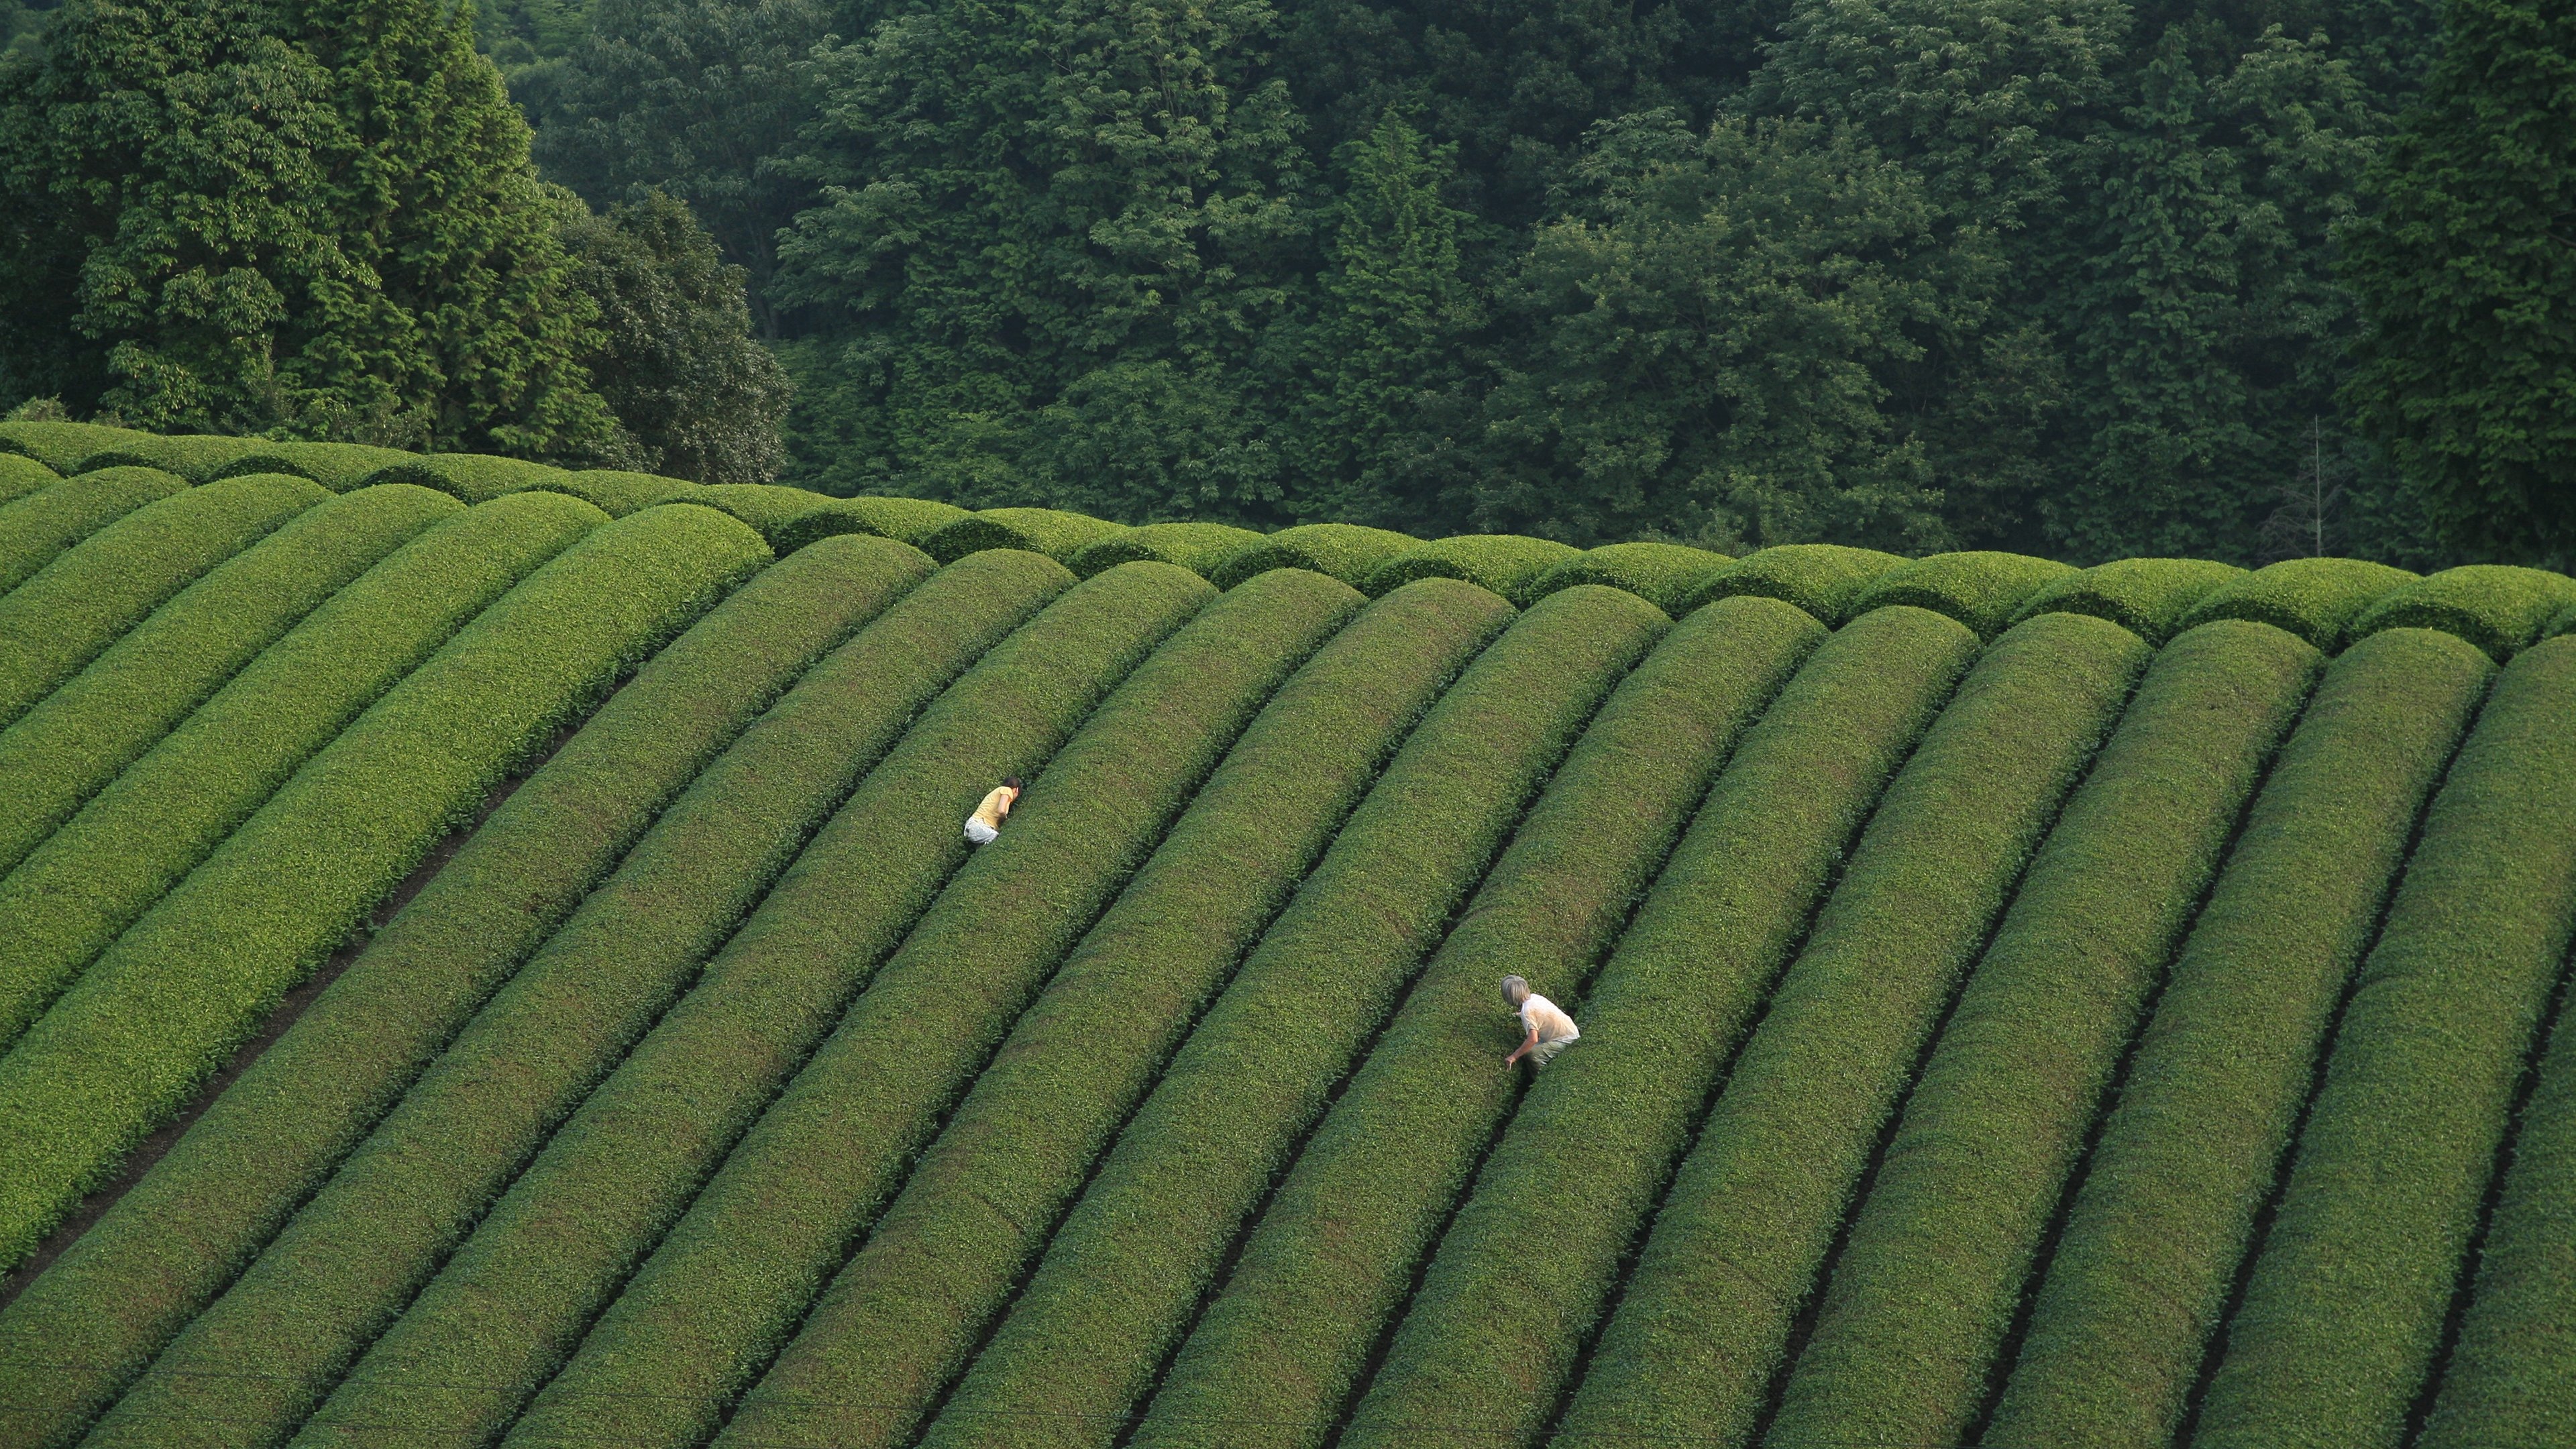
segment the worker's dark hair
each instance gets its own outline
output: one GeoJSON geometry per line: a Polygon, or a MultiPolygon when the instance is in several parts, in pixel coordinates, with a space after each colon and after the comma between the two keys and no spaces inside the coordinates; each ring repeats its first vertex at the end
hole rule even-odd
{"type": "Polygon", "coordinates": [[[1004,783],[1006,787],[1018,791],[1021,787],[1021,780],[1017,777],[1008,777],[1004,783]]]}

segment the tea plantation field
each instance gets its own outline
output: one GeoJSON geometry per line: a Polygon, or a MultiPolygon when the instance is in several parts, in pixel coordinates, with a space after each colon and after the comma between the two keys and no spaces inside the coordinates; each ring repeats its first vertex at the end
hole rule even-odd
{"type": "Polygon", "coordinates": [[[0,1445],[1104,1449],[1539,1446],[2563,1449],[2576,1444],[2576,1024],[2564,1020],[2576,913],[2576,581],[2531,569],[2133,560],[2087,569],[1992,552],[1909,559],[1819,544],[1750,554],[1305,526],[1273,534],[558,470],[506,460],[10,422],[0,446],[0,1445]],[[1571,1009],[1584,1034],[1544,1069],[1508,1068],[1507,973],[1571,1009]],[[1029,793],[989,847],[959,834],[982,792],[1016,774],[1029,793]]]}

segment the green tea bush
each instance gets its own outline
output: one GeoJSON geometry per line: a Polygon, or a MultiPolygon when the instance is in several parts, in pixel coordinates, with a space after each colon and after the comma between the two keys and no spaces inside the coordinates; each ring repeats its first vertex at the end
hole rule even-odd
{"type": "Polygon", "coordinates": [[[36,460],[15,453],[0,453],[0,506],[10,503],[61,481],[61,475],[36,460]]]}
{"type": "Polygon", "coordinates": [[[486,505],[429,529],[343,590],[262,654],[0,879],[0,914],[13,928],[0,936],[0,1043],[14,1038],[105,948],[213,852],[341,730],[496,600],[604,519],[596,510],[569,498],[548,496],[486,505]]]}
{"type": "Polygon", "coordinates": [[[1680,602],[1732,565],[1732,558],[1712,551],[1665,543],[1637,542],[1600,546],[1552,566],[1524,591],[1532,601],[1558,590],[1582,584],[1596,584],[1623,589],[1647,600],[1677,618],[1680,602]]]}
{"type": "Polygon", "coordinates": [[[1870,581],[1907,562],[1898,556],[1873,550],[1826,544],[1790,544],[1758,550],[1680,597],[1677,616],[1720,598],[1749,594],[1775,598],[1795,605],[1829,625],[1838,626],[1852,618],[1858,594],[1870,581]]]}
{"type": "Polygon", "coordinates": [[[268,474],[190,489],[136,510],[70,549],[0,601],[0,727],[16,720],[189,584],[330,494],[306,480],[268,474]]]}
{"type": "Polygon", "coordinates": [[[1568,1444],[1611,1435],[1691,1437],[1729,1445],[1743,1442],[1875,1146],[1954,984],[1970,965],[2068,791],[2116,720],[2149,650],[2125,629],[2087,616],[2046,614],[2017,627],[1987,649],[1882,800],[1800,953],[1775,990],[1680,1170],[1560,1432],[1568,1444]]]}
{"type": "Polygon", "coordinates": [[[2576,643],[2526,650],[2504,672],[2435,800],[2383,928],[2347,1005],[2285,1189],[2204,1401],[2195,1443],[2211,1448],[2398,1445],[2430,1370],[2527,1056],[2576,928],[2576,857],[2567,832],[2576,801],[2576,643]]]}
{"type": "MultiPolygon", "coordinates": [[[[312,1422],[495,1433],[509,1424],[720,1164],[737,1177],[766,1163],[798,1172],[839,1157],[839,1183],[876,1186],[830,1205],[807,1198],[777,1205],[762,1242],[799,1235],[811,1262],[794,1279],[812,1283],[839,1261],[857,1226],[834,1209],[854,1197],[876,1207],[1072,943],[1109,903],[1271,692],[1362,602],[1350,588],[1309,573],[1286,573],[1215,600],[1137,666],[1050,759],[1037,729],[1017,760],[988,719],[956,753],[989,752],[985,776],[1028,769],[1035,777],[999,841],[975,853],[852,1002],[847,958],[792,971],[777,955],[724,952],[575,1114],[312,1422]],[[755,1118],[763,1121],[762,1142],[725,1157],[755,1118]],[[494,1293],[515,1304],[505,1320],[481,1311],[494,1293]]],[[[1170,588],[1172,567],[1149,562],[1128,570],[1170,588]]]]}
{"type": "Polygon", "coordinates": [[[2501,664],[2543,636],[2544,629],[2562,611],[2576,604],[2576,580],[2542,570],[2494,565],[2474,565],[2451,568],[2393,589],[2365,608],[2350,628],[2355,641],[2388,628],[2419,627],[2443,630],[2475,644],[2501,664]]]}
{"type": "Polygon", "coordinates": [[[1220,588],[1229,589],[1271,568],[1294,567],[1322,573],[1361,588],[1377,567],[1392,557],[1419,546],[1421,540],[1393,531],[1347,524],[1325,523],[1294,526],[1269,535],[1220,562],[1207,577],[1220,588]]]}
{"type": "Polygon", "coordinates": [[[0,507],[0,595],[15,589],[83,539],[141,507],[182,492],[190,486],[177,476],[149,468],[121,467],[76,476],[0,507]]]}
{"type": "MultiPolygon", "coordinates": [[[[1030,1009],[776,1362],[731,1416],[739,1438],[787,1437],[855,1446],[899,1442],[967,1357],[1096,1159],[1244,952],[1250,949],[1421,713],[1511,615],[1490,593],[1445,580],[1408,586],[1370,605],[1275,695],[1105,918],[1091,930],[1030,1009]]],[[[745,1271],[767,1254],[738,1234],[691,1232],[690,1251],[658,1257],[519,1428],[523,1443],[598,1433],[629,1443],[695,1444],[792,1325],[801,1295],[779,1294],[759,1317],[687,1309],[713,1282],[812,1281],[812,1272],[745,1271]],[[647,1365],[660,1395],[640,1400],[647,1365]],[[718,1253],[730,1268],[692,1261],[718,1253]],[[687,1365],[675,1385],[666,1365],[687,1365]]]]}
{"type": "Polygon", "coordinates": [[[511,494],[534,489],[566,490],[567,470],[524,460],[489,455],[444,453],[404,456],[365,475],[362,484],[405,482],[441,489],[472,505],[511,494]]]}
{"type": "Polygon", "coordinates": [[[1663,622],[1638,601],[1606,591],[1576,589],[1541,602],[1491,646],[1432,710],[1171,1064],[1058,1232],[1013,1309],[926,1432],[924,1444],[1107,1445],[1182,1331],[1247,1214],[1325,1104],[1328,1093],[1472,889],[1531,798],[1598,706],[1659,635],[1663,622]]]}
{"type": "Polygon", "coordinates": [[[836,498],[818,495],[816,501],[780,525],[772,544],[783,553],[796,551],[819,538],[848,533],[873,534],[920,547],[937,528],[966,515],[966,510],[935,500],[891,497],[836,498]]]}
{"type": "MultiPolygon", "coordinates": [[[[1007,665],[1039,665],[1056,649],[1098,657],[1166,616],[1109,588],[1084,598],[1056,597],[1070,576],[1047,560],[1025,556],[927,582],[828,659],[699,777],[541,949],[500,988],[230,1289],[195,1318],[94,1431],[95,1443],[160,1443],[172,1418],[251,1423],[280,1438],[316,1408],[367,1345],[386,1329],[553,1130],[685,989],[717,947],[775,935],[801,893],[812,912],[825,859],[851,854],[857,832],[890,873],[939,872],[943,858],[921,848],[929,822],[894,816],[914,840],[891,842],[868,802],[921,770],[921,727],[949,728],[985,707],[1029,704],[1007,665]],[[201,1372],[247,1343],[261,1344],[263,1377],[248,1382],[201,1372]],[[1039,615],[995,646],[994,636],[1035,611],[1039,615]]],[[[808,932],[796,945],[830,958],[808,932]]]]}
{"type": "Polygon", "coordinates": [[[1213,523],[1182,522],[1146,525],[1079,547],[1066,562],[1079,576],[1087,577],[1124,562],[1150,560],[1172,564],[1205,576],[1230,557],[1263,541],[1263,536],[1246,529],[1213,523]]]}
{"type": "Polygon", "coordinates": [[[215,471],[215,478],[231,476],[238,472],[281,471],[309,478],[335,492],[345,492],[367,485],[377,474],[390,467],[419,460],[420,455],[396,449],[346,443],[288,441],[264,444],[261,449],[215,471]]]}
{"type": "Polygon", "coordinates": [[[326,499],[184,589],[0,735],[0,877],[245,665],[328,598],[424,529],[462,510],[463,504],[431,490],[399,485],[326,499]]]}
{"type": "Polygon", "coordinates": [[[454,825],[472,818],[495,782],[769,557],[756,536],[706,509],[655,510],[598,529],[541,569],[350,725],[156,907],[116,940],[0,1063],[0,1260],[13,1264],[137,1142],[177,1110],[288,989],[321,962],[454,825]]]}
{"type": "Polygon", "coordinates": [[[2159,648],[2181,630],[2184,618],[2207,594],[2247,573],[2234,565],[2205,560],[2165,558],[2138,558],[2110,562],[2063,576],[2045,585],[2022,606],[2020,617],[2025,618],[2049,611],[2088,614],[2112,620],[2159,648]]]}
{"type": "MultiPolygon", "coordinates": [[[[135,1186],[0,1314],[0,1397],[25,1408],[34,1434],[9,1440],[42,1449],[74,1442],[192,1315],[224,1289],[485,1001],[611,869],[669,801],[793,683],[815,700],[900,692],[900,679],[868,645],[844,644],[819,667],[812,662],[919,583],[932,567],[919,552],[873,539],[810,550],[760,573],[658,655],[493,812],[427,886],[135,1186]]],[[[973,595],[926,598],[911,613],[922,621],[953,613],[964,630],[980,599],[1008,597],[999,580],[978,577],[973,595]]],[[[358,492],[313,512],[409,493],[460,509],[447,495],[397,484],[358,492]]],[[[930,644],[937,631],[903,632],[907,648],[930,644]]]]}
{"type": "Polygon", "coordinates": [[[154,436],[123,428],[64,421],[0,421],[0,450],[31,458],[67,477],[83,470],[78,466],[88,455],[113,447],[141,442],[154,436]]]}
{"type": "Polygon", "coordinates": [[[2004,552],[1972,551],[1940,554],[1910,561],[1875,577],[1860,588],[1851,605],[1853,614],[1897,604],[1927,608],[1958,620],[1986,639],[1992,639],[2025,614],[2025,606],[2040,590],[2072,580],[2079,572],[2064,563],[2004,552]]]}
{"type": "Polygon", "coordinates": [[[2361,956],[2406,852],[2409,834],[2493,672],[2480,652],[2451,636],[2404,629],[2375,636],[2335,659],[2257,798],[2229,860],[2170,972],[2072,1206],[1985,1442],[1999,1449],[2042,1449],[2053,1445],[2164,1446],[2171,1441],[2309,1083],[2312,1064],[2346,978],[2361,956]]]}
{"type": "Polygon", "coordinates": [[[1067,562],[1084,546],[1124,533],[1124,526],[1083,515],[1044,508],[1014,507],[981,510],[951,521],[933,530],[920,544],[936,558],[946,562],[980,550],[994,548],[1024,549],[1067,562]]]}
{"type": "Polygon", "coordinates": [[[2183,628],[2228,617],[2272,624],[2331,654],[2348,643],[2348,627],[2371,602],[2418,577],[2405,570],[2358,559],[2311,558],[2282,561],[2218,585],[2184,616],[2183,628]]]}
{"type": "Polygon", "coordinates": [[[2309,692],[2321,656],[2308,644],[2267,625],[2227,620],[2188,632],[2158,654],[2122,720],[2034,859],[1995,937],[1972,972],[1917,1082],[1844,1245],[1766,1443],[1959,1443],[1982,1406],[1990,1366],[2010,1327],[2030,1268],[2135,1020],[2220,863],[2245,801],[2309,692]]]}
{"type": "Polygon", "coordinates": [[[1533,599],[1532,587],[1552,566],[1580,556],[1578,550],[1554,541],[1510,535],[1461,535],[1415,546],[1379,564],[1360,587],[1374,597],[1423,577],[1449,577],[1476,584],[1523,607],[1533,599]]]}
{"type": "Polygon", "coordinates": [[[1232,1445],[1319,1445],[1354,1391],[1369,1355],[1486,1146],[1519,1097],[1522,1072],[1499,1064],[1522,1034],[1496,997],[1497,982],[1516,974],[1559,1005],[1577,1006],[1591,973],[1655,878],[1718,768],[1825,631],[1804,613],[1775,601],[1739,599],[1699,613],[1671,633],[1614,692],[1571,752],[1277,1192],[1219,1297],[1209,1306],[1169,1371],[1135,1442],[1144,1445],[1197,1442],[1246,1403],[1261,1403],[1260,1423],[1227,1426],[1232,1445]]]}
{"type": "Polygon", "coordinates": [[[140,434],[131,439],[113,443],[84,455],[79,466],[82,472],[129,465],[154,468],[180,476],[193,485],[203,485],[223,477],[244,474],[277,472],[283,460],[265,440],[221,436],[140,434]]]}
{"type": "MultiPolygon", "coordinates": [[[[616,518],[666,502],[700,502],[716,506],[707,489],[691,483],[640,473],[618,470],[566,470],[557,478],[547,480],[537,486],[581,498],[616,518]]],[[[755,518],[744,518],[733,509],[722,509],[764,533],[755,518]]]]}
{"type": "MultiPolygon", "coordinates": [[[[1438,1439],[1421,1426],[1446,1425],[1479,1443],[1529,1443],[1542,1431],[1608,1298],[1621,1262],[1688,1141],[1696,1114],[1870,809],[1977,652],[1975,636],[1943,615],[1897,607],[1872,613],[1825,640],[1743,739],[1579,1008],[1585,1036],[1534,1078],[1432,1263],[1342,1442],[1357,1446],[1438,1439]]],[[[1739,595],[1689,616],[1682,629],[1806,617],[1778,600],[1739,595]]],[[[1186,1425],[1172,1401],[1157,1403],[1149,1433],[1186,1425]]]]}

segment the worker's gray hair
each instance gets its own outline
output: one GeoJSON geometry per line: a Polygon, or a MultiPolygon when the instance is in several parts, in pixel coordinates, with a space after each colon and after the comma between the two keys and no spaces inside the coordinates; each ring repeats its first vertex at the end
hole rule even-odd
{"type": "Polygon", "coordinates": [[[1503,977],[1501,984],[1502,995],[1508,1004],[1517,1007],[1532,994],[1529,984],[1524,978],[1517,975],[1503,977]]]}

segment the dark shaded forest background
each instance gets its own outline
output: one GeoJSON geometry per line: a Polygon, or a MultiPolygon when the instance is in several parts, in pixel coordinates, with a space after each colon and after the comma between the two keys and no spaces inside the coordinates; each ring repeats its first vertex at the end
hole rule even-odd
{"type": "Polygon", "coordinates": [[[1523,531],[1581,544],[1656,537],[1728,550],[1818,539],[1917,553],[1994,546],[2070,559],[2354,553],[2420,568],[2474,558],[2566,563],[2576,525],[2576,103],[2567,5],[2483,0],[495,0],[463,13],[431,0],[71,0],[60,16],[0,3],[14,58],[0,121],[18,213],[0,308],[0,393],[155,426],[468,447],[738,481],[1075,509],[1121,520],[1356,521],[1418,532],[1523,531]],[[251,258],[172,197],[189,188],[291,212],[318,240],[251,258]],[[262,145],[325,156],[303,201],[262,183],[204,114],[229,106],[262,145]],[[454,194],[394,200],[410,144],[470,153],[486,178],[454,194]],[[140,43],[226,80],[184,106],[117,46],[140,43]],[[483,62],[528,122],[529,177],[483,62]],[[236,307],[224,277],[294,275],[236,307]],[[441,322],[451,290],[492,315],[441,322]],[[399,307],[350,310],[372,277],[399,307]],[[147,41],[184,9],[194,41],[147,41]],[[284,94],[313,106],[311,123],[277,121],[284,94]],[[157,205],[172,237],[132,240],[157,205]]]}

